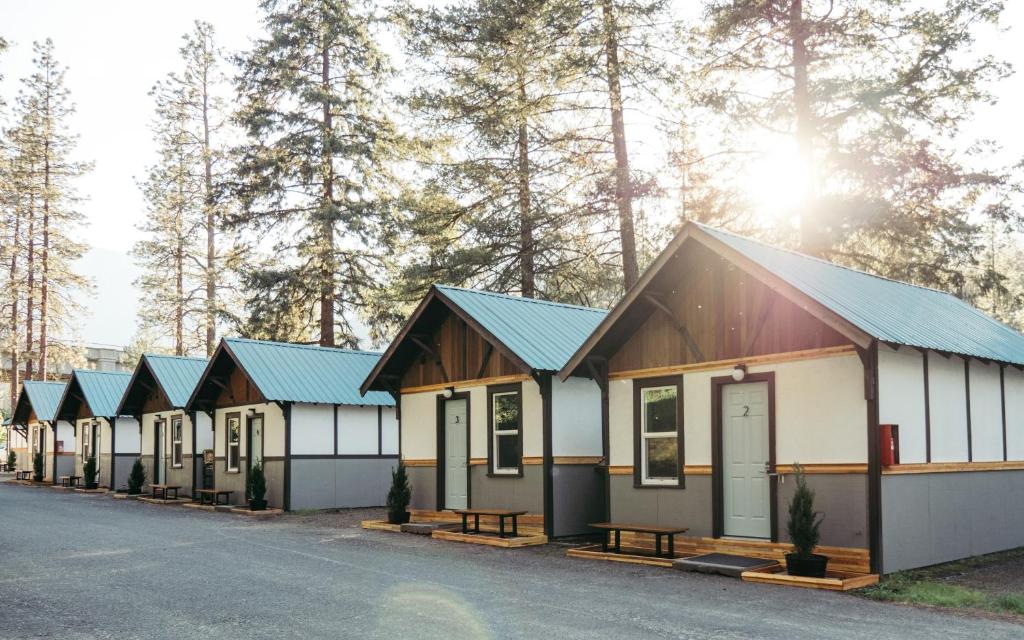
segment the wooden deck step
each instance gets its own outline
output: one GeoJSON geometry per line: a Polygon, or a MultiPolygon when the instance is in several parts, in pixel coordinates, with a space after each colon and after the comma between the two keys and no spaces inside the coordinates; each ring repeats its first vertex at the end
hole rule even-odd
{"type": "Polygon", "coordinates": [[[548,540],[546,535],[520,535],[516,537],[501,538],[495,535],[475,534],[464,534],[459,531],[436,530],[430,535],[434,539],[506,548],[519,548],[546,544],[548,540]]]}

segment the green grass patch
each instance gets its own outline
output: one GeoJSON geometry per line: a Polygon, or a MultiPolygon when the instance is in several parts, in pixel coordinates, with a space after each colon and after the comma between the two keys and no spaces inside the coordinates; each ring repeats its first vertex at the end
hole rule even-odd
{"type": "Polygon", "coordinates": [[[884,577],[878,584],[856,591],[858,595],[874,600],[912,604],[953,609],[978,610],[1024,615],[1024,593],[995,594],[947,582],[949,578],[997,563],[1020,559],[1024,553],[1024,549],[1016,549],[1011,551],[966,559],[932,567],[895,573],[884,577]]]}

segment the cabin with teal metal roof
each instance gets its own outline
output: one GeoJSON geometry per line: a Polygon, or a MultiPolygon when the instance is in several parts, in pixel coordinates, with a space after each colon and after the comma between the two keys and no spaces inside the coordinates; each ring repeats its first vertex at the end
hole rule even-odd
{"type": "Polygon", "coordinates": [[[27,441],[27,455],[19,457],[17,464],[18,470],[33,470],[33,457],[39,453],[43,453],[43,474],[39,481],[56,484],[60,475],[70,475],[74,469],[75,436],[73,426],[69,422],[57,419],[57,409],[66,386],[65,382],[25,381],[17,398],[12,416],[12,425],[19,430],[27,441]]]}
{"type": "Polygon", "coordinates": [[[431,288],[363,383],[363,392],[386,391],[400,399],[402,457],[412,483],[412,518],[426,520],[444,519],[446,510],[474,508],[526,511],[520,522],[551,537],[587,532],[587,523],[600,516],[603,498],[599,387],[582,376],[558,380],[555,374],[605,317],[604,310],[441,285],[431,288]]]}
{"type": "Polygon", "coordinates": [[[140,458],[146,471],[147,483],[179,486],[179,495],[194,498],[196,488],[212,488],[212,462],[206,465],[203,459],[212,455],[213,436],[210,418],[203,413],[188,412],[185,408],[208,363],[206,358],[143,354],[119,403],[118,414],[134,416],[139,426],[140,458]]]}
{"type": "Polygon", "coordinates": [[[134,417],[118,413],[118,408],[131,377],[129,373],[86,369],[74,369],[57,408],[57,419],[71,423],[74,429],[76,446],[73,450],[74,458],[74,475],[84,478],[84,467],[89,458],[95,458],[98,470],[96,481],[99,487],[114,490],[126,484],[131,468],[140,453],[139,425],[134,417]]]}
{"type": "MultiPolygon", "coordinates": [[[[563,367],[559,377],[587,376],[602,387],[604,455],[607,459],[605,521],[689,528],[688,538],[676,547],[780,558],[789,548],[786,516],[797,463],[816,494],[815,509],[823,514],[820,550],[837,570],[886,573],[1024,545],[1024,511],[1006,497],[1024,495],[1024,336],[947,293],[878,277],[689,221],[563,367]]],[[[648,547],[651,542],[638,535],[628,543],[648,547]]]]}
{"type": "Polygon", "coordinates": [[[186,405],[186,412],[205,414],[212,422],[213,444],[213,489],[231,490],[234,504],[246,504],[247,479],[254,464],[262,465],[267,481],[267,499],[271,507],[287,510],[384,506],[399,453],[399,429],[394,400],[386,391],[360,395],[359,385],[379,359],[380,354],[345,349],[234,338],[222,339],[186,405]]]}

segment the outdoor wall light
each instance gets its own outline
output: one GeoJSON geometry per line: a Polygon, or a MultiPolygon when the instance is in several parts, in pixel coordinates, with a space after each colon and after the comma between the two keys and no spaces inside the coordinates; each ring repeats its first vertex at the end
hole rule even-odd
{"type": "Polygon", "coordinates": [[[732,372],[731,376],[734,381],[740,382],[744,379],[747,372],[747,368],[746,365],[741,363],[741,364],[736,365],[732,372]]]}
{"type": "Polygon", "coordinates": [[[454,388],[452,387],[448,387],[443,390],[443,396],[445,399],[449,399],[453,397],[454,393],[454,388]]]}
{"type": "Polygon", "coordinates": [[[249,408],[247,411],[247,416],[251,418],[252,417],[256,414],[256,412],[255,408],[249,408]]]}

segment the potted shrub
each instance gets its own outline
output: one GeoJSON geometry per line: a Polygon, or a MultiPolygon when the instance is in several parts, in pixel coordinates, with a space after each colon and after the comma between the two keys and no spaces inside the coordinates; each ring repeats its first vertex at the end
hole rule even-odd
{"type": "Polygon", "coordinates": [[[398,465],[392,472],[392,484],[387,496],[388,522],[392,524],[403,524],[409,522],[410,515],[407,509],[411,498],[411,490],[404,465],[400,461],[398,465]]]}
{"type": "Polygon", "coordinates": [[[86,489],[92,490],[98,488],[97,475],[97,465],[95,457],[90,457],[83,466],[83,481],[86,489]]]}
{"type": "Polygon", "coordinates": [[[17,454],[13,450],[9,450],[7,458],[7,467],[9,471],[14,471],[16,468],[17,458],[17,454]]]}
{"type": "Polygon", "coordinates": [[[44,457],[42,452],[38,452],[34,454],[33,461],[33,480],[36,482],[43,482],[44,466],[44,457]]]}
{"type": "Polygon", "coordinates": [[[798,463],[794,465],[796,488],[795,492],[789,503],[787,530],[795,551],[785,555],[787,570],[789,575],[820,578],[825,577],[828,556],[813,553],[820,540],[819,529],[824,516],[814,511],[814,491],[807,486],[802,467],[798,463]]]}
{"type": "Polygon", "coordinates": [[[247,492],[249,496],[249,506],[251,511],[261,511],[266,510],[267,504],[265,497],[266,495],[266,479],[261,465],[257,464],[250,469],[248,480],[248,485],[247,492]]]}
{"type": "Polygon", "coordinates": [[[145,468],[140,459],[136,459],[134,463],[128,479],[128,491],[129,495],[138,495],[142,493],[142,489],[146,479],[146,475],[145,468]]]}

